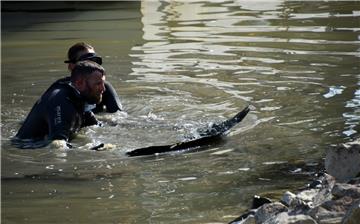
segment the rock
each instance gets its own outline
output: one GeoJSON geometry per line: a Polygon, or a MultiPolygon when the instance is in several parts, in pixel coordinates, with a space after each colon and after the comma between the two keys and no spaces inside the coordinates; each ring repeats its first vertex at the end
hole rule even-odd
{"type": "Polygon", "coordinates": [[[320,206],[317,207],[312,209],[307,214],[311,216],[311,217],[319,223],[323,224],[324,223],[340,223],[341,220],[344,214],[343,212],[338,212],[330,211],[320,206]]]}
{"type": "Polygon", "coordinates": [[[317,223],[314,219],[307,215],[297,215],[291,216],[286,213],[287,212],[283,212],[275,216],[274,216],[263,223],[266,224],[317,224],[317,223]]]}
{"type": "Polygon", "coordinates": [[[351,179],[348,183],[348,184],[352,184],[355,185],[360,184],[360,177],[358,177],[351,179]]]}
{"type": "Polygon", "coordinates": [[[321,206],[328,210],[345,214],[345,213],[353,204],[355,200],[354,198],[347,196],[345,196],[341,198],[336,200],[332,200],[324,202],[321,206]]]}
{"type": "Polygon", "coordinates": [[[255,220],[254,216],[257,208],[261,207],[262,205],[271,203],[271,200],[265,197],[257,196],[259,195],[254,195],[253,199],[252,204],[251,210],[250,210],[234,220],[229,223],[233,224],[237,224],[252,223],[252,219],[253,220],[255,224],[255,220]]]}
{"type": "Polygon", "coordinates": [[[276,203],[265,204],[258,209],[255,214],[255,217],[256,223],[262,223],[273,216],[277,215],[279,213],[284,212],[288,210],[283,204],[279,202],[274,202],[276,203]]]}
{"type": "Polygon", "coordinates": [[[311,207],[315,207],[332,198],[331,190],[335,184],[335,179],[331,176],[327,174],[323,174],[319,179],[315,181],[317,183],[316,188],[308,189],[302,191],[297,194],[295,198],[289,194],[285,194],[283,198],[284,202],[288,205],[293,206],[297,206],[301,205],[305,208],[306,206],[311,207]],[[293,204],[289,204],[289,201],[286,202],[286,200],[291,200],[293,204]]]}
{"type": "Polygon", "coordinates": [[[360,198],[360,184],[354,185],[349,184],[345,184],[337,183],[333,188],[331,193],[332,193],[334,197],[339,198],[343,198],[341,197],[348,196],[354,198],[360,198]]]}
{"type": "Polygon", "coordinates": [[[318,189],[308,189],[310,190],[306,190],[299,192],[296,196],[296,197],[305,202],[312,202],[317,194],[318,194],[320,190],[318,189]]]}
{"type": "Polygon", "coordinates": [[[320,177],[322,184],[320,189],[318,193],[313,199],[313,206],[315,207],[321,204],[326,201],[331,200],[333,196],[331,192],[335,184],[335,178],[325,173],[324,175],[320,177]]]}
{"type": "Polygon", "coordinates": [[[288,214],[291,215],[295,215],[302,214],[309,210],[312,206],[313,203],[310,201],[306,202],[297,197],[296,195],[288,191],[283,195],[281,202],[285,205],[288,206],[290,211],[289,212],[288,214]]]}
{"type": "MultiPolygon", "coordinates": [[[[229,223],[232,224],[241,224],[239,223],[243,224],[243,221],[247,219],[248,219],[249,215],[250,216],[254,217],[256,210],[252,210],[248,211],[247,213],[245,213],[239,217],[229,223]]],[[[249,219],[251,219],[250,217],[249,219]]]]}
{"type": "Polygon", "coordinates": [[[319,180],[315,180],[309,184],[308,185],[309,188],[321,188],[322,184],[322,180],[318,179],[319,180]]]}
{"type": "Polygon", "coordinates": [[[286,191],[283,196],[281,200],[281,203],[282,201],[285,205],[289,207],[290,205],[291,207],[291,203],[292,205],[297,199],[296,195],[288,191],[286,191]]]}
{"type": "Polygon", "coordinates": [[[357,200],[350,208],[345,215],[343,220],[342,223],[345,224],[358,224],[360,219],[360,200],[357,200]]]}
{"type": "Polygon", "coordinates": [[[330,200],[325,202],[319,206],[310,210],[308,214],[318,222],[321,223],[340,223],[344,216],[346,212],[354,203],[354,199],[350,197],[346,196],[336,200],[330,200]]]}
{"type": "Polygon", "coordinates": [[[336,217],[334,218],[330,218],[321,220],[320,223],[323,224],[341,224],[341,217],[336,217]]]}
{"type": "Polygon", "coordinates": [[[261,223],[272,224],[286,224],[290,223],[303,224],[313,224],[317,223],[322,224],[360,224],[360,139],[355,142],[341,145],[341,146],[328,151],[325,162],[326,168],[331,175],[321,172],[317,179],[310,183],[297,194],[286,191],[280,202],[272,202],[268,199],[255,196],[253,202],[254,209],[238,218],[238,224],[257,224],[261,223]]]}
{"type": "Polygon", "coordinates": [[[231,224],[256,224],[255,217],[252,215],[247,216],[245,219],[243,219],[239,221],[229,223],[231,224]]]}
{"type": "Polygon", "coordinates": [[[341,145],[335,148],[331,148],[327,150],[325,162],[325,168],[330,175],[334,176],[337,180],[341,182],[345,182],[352,178],[353,178],[360,174],[360,139],[353,142],[341,145]]]}
{"type": "Polygon", "coordinates": [[[252,207],[250,208],[255,209],[256,209],[260,207],[265,204],[270,203],[271,203],[273,202],[269,199],[265,197],[257,196],[259,195],[254,195],[252,205],[252,207]]]}

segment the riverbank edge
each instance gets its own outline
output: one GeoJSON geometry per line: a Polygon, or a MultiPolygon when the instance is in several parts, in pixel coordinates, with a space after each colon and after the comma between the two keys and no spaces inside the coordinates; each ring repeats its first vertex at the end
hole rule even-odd
{"type": "Polygon", "coordinates": [[[285,192],[280,200],[273,202],[266,198],[262,198],[258,196],[254,196],[252,208],[243,214],[238,218],[230,222],[230,224],[257,224],[261,223],[268,224],[288,224],[292,223],[301,224],[354,224],[359,223],[360,217],[360,137],[357,140],[329,148],[326,152],[325,163],[325,172],[318,173],[312,182],[295,194],[289,191],[285,192]]]}

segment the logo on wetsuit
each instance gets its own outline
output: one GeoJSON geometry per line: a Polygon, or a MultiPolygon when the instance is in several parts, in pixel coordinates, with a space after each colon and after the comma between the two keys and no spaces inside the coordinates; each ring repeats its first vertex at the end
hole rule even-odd
{"type": "Polygon", "coordinates": [[[56,115],[54,121],[55,125],[57,125],[61,123],[62,122],[61,115],[61,108],[60,106],[56,106],[55,111],[56,111],[56,115]]]}

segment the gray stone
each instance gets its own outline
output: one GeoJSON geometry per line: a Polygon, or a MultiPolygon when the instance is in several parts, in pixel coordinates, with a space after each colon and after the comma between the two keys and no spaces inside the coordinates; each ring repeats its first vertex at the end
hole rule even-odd
{"type": "Polygon", "coordinates": [[[303,214],[293,216],[289,215],[285,212],[283,212],[267,220],[264,224],[317,224],[317,223],[314,219],[307,215],[301,215],[303,214]]]}
{"type": "Polygon", "coordinates": [[[325,202],[326,201],[331,200],[333,196],[331,192],[335,184],[335,178],[325,173],[320,179],[322,183],[322,185],[318,193],[313,199],[313,206],[315,207],[325,202]]]}
{"type": "Polygon", "coordinates": [[[257,210],[253,209],[249,211],[241,215],[241,216],[230,222],[230,224],[242,224],[246,223],[249,224],[251,223],[251,219],[252,221],[253,219],[255,224],[255,220],[254,215],[256,211],[257,210]]]}
{"type": "Polygon", "coordinates": [[[310,210],[307,214],[309,215],[315,220],[319,223],[331,223],[334,221],[338,220],[342,221],[341,220],[344,215],[344,213],[342,212],[330,211],[323,207],[319,206],[310,210]]]}
{"type": "Polygon", "coordinates": [[[355,185],[338,183],[333,187],[332,192],[333,196],[336,198],[340,198],[346,196],[348,196],[354,198],[360,198],[360,184],[355,185]]]}
{"type": "MultiPolygon", "coordinates": [[[[290,215],[295,215],[302,214],[309,210],[309,209],[313,207],[312,205],[313,205],[312,201],[304,201],[296,196],[296,195],[288,191],[286,192],[285,192],[281,200],[281,201],[284,205],[288,206],[290,211],[289,214],[290,215]]],[[[311,200],[314,197],[310,197],[311,200]]]]}
{"type": "Polygon", "coordinates": [[[341,222],[342,218],[340,217],[336,217],[332,218],[323,219],[318,223],[323,224],[341,224],[341,222]]]}
{"type": "Polygon", "coordinates": [[[336,200],[332,200],[324,202],[321,206],[328,210],[345,214],[346,211],[354,204],[355,200],[354,198],[347,196],[345,196],[341,198],[336,200]]]}
{"type": "Polygon", "coordinates": [[[324,202],[322,205],[310,210],[308,214],[318,222],[322,224],[331,224],[340,223],[344,216],[347,210],[355,203],[355,199],[354,199],[350,197],[346,196],[336,200],[332,200],[324,202]]]}
{"type": "Polygon", "coordinates": [[[296,197],[305,202],[311,202],[313,201],[315,197],[320,191],[319,189],[307,189],[309,190],[305,190],[300,192],[296,195],[296,197]]]}
{"type": "Polygon", "coordinates": [[[265,204],[258,209],[255,214],[255,217],[256,223],[262,223],[273,216],[277,215],[279,213],[284,212],[288,210],[286,206],[279,202],[273,202],[275,203],[265,204]]]}
{"type": "Polygon", "coordinates": [[[345,224],[358,224],[360,221],[360,200],[357,200],[349,209],[345,215],[343,220],[342,223],[345,224]]]}
{"type": "Polygon", "coordinates": [[[255,221],[255,217],[252,215],[247,216],[245,219],[244,219],[240,221],[231,223],[232,224],[253,224],[257,223],[255,221]]]}
{"type": "Polygon", "coordinates": [[[256,209],[260,207],[265,204],[270,203],[272,203],[272,201],[268,198],[257,195],[254,195],[251,209],[256,209]]]}
{"type": "Polygon", "coordinates": [[[329,151],[326,161],[326,168],[332,175],[324,173],[314,182],[317,184],[313,184],[316,188],[307,189],[295,194],[288,191],[284,193],[281,201],[263,205],[256,210],[251,212],[251,216],[237,223],[240,224],[264,224],[286,224],[290,223],[303,224],[360,224],[360,139],[356,142],[350,143],[329,151]]]}
{"type": "Polygon", "coordinates": [[[360,177],[355,177],[357,178],[352,178],[348,183],[348,184],[359,185],[360,183],[360,177]]]}
{"type": "Polygon", "coordinates": [[[326,155],[325,163],[325,167],[328,173],[336,178],[339,182],[345,182],[352,178],[356,177],[360,172],[360,139],[356,140],[356,141],[338,146],[338,147],[328,149],[326,155]]]}
{"type": "Polygon", "coordinates": [[[296,200],[297,200],[297,199],[296,195],[289,191],[286,191],[283,196],[281,200],[286,206],[291,206],[292,203],[296,200]]]}

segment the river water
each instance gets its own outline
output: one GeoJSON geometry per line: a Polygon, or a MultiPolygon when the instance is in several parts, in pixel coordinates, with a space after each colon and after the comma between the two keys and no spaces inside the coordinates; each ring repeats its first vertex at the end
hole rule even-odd
{"type": "Polygon", "coordinates": [[[2,3],[1,114],[2,222],[7,223],[228,223],[248,207],[254,193],[276,199],[286,189],[295,190],[307,183],[315,167],[321,163],[326,149],[332,145],[353,140],[359,136],[360,104],[360,2],[310,2],[277,0],[264,2],[254,1],[165,1],[89,3],[70,2],[64,3],[2,3]],[[108,79],[119,93],[126,112],[113,114],[99,114],[105,126],[85,128],[74,141],[75,149],[67,150],[49,147],[36,150],[19,150],[11,146],[9,139],[14,136],[35,101],[52,82],[68,74],[64,61],[68,47],[79,41],[90,42],[104,59],[108,79]],[[196,128],[230,117],[247,105],[251,105],[252,111],[222,142],[192,153],[175,153],[135,158],[127,158],[124,152],[135,148],[176,142],[196,133],[196,128]],[[113,145],[107,151],[99,152],[89,151],[90,146],[105,143],[113,145]]]}

